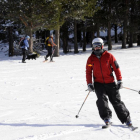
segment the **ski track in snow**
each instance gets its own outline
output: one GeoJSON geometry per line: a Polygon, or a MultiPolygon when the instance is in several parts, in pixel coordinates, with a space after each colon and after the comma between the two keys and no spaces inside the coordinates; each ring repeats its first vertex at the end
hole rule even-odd
{"type": "MultiPolygon", "coordinates": [[[[117,140],[140,140],[140,128],[132,132],[122,124],[118,119],[111,104],[109,104],[113,114],[112,123],[113,121],[113,126],[105,130],[101,129],[102,125],[104,125],[103,121],[100,119],[96,105],[96,97],[95,93],[90,93],[79,115],[79,118],[75,118],[84,100],[88,93],[86,90],[87,89],[85,77],[85,67],[87,59],[91,53],[89,48],[86,52],[77,54],[71,53],[64,55],[60,55],[60,57],[54,57],[55,63],[43,63],[44,55],[36,59],[38,60],[27,60],[26,64],[19,63],[21,60],[22,56],[12,57],[4,56],[0,51],[0,65],[1,63],[0,72],[0,118],[0,140],[48,140],[46,139],[54,140],[90,140],[94,139],[99,140],[106,140],[110,139],[117,140]]],[[[137,48],[124,50],[118,49],[110,51],[116,58],[120,66],[122,73],[124,86],[133,88],[140,91],[140,70],[139,72],[140,64],[140,48],[136,47],[137,48]]],[[[140,126],[140,112],[139,108],[140,104],[140,96],[138,93],[125,89],[121,89],[121,96],[123,101],[127,107],[129,109],[134,126],[140,126]]]]}
{"type": "MultiPolygon", "coordinates": [[[[99,140],[99,138],[100,136],[99,136],[97,136],[96,132],[100,135],[101,132],[104,131],[103,135],[105,136],[101,136],[101,137],[100,139],[103,138],[106,140],[107,140],[106,135],[109,134],[107,135],[112,135],[112,138],[117,140],[118,139],[122,140],[131,139],[139,140],[139,133],[134,132],[136,133],[131,134],[131,132],[127,127],[126,129],[128,130],[123,130],[126,128],[122,128],[120,127],[116,128],[112,126],[111,128],[104,130],[101,129],[101,126],[97,125],[96,127],[94,126],[90,126],[90,128],[85,128],[84,126],[79,128],[75,129],[66,130],[53,133],[51,133],[47,134],[47,133],[39,135],[40,136],[32,135],[34,136],[30,136],[23,138],[15,139],[18,140],[40,140],[55,139],[53,140],[57,139],[62,140],[68,139],[70,140],[72,135],[75,135],[75,133],[79,133],[80,132],[79,136],[80,135],[82,134],[80,133],[86,133],[84,132],[88,133],[87,132],[93,133],[93,137],[93,138],[97,137],[99,140]],[[96,136],[94,136],[95,133],[96,136]],[[111,133],[106,133],[109,132],[111,133]],[[64,139],[62,138],[65,137],[64,139]],[[119,136],[118,134],[119,132],[119,136]]],[[[92,139],[87,137],[86,139],[91,140],[89,139],[92,139]]],[[[79,139],[77,136],[75,139],[79,139]]],[[[82,139],[81,136],[80,139],[82,139]]]]}
{"type": "Polygon", "coordinates": [[[43,134],[42,134],[38,136],[29,136],[26,138],[21,138],[16,140],[44,140],[48,139],[62,136],[72,134],[77,132],[86,131],[90,130],[92,128],[88,128],[82,127],[83,128],[78,129],[80,128],[74,129],[61,131],[56,133],[52,133],[46,134],[47,133],[43,134]]]}

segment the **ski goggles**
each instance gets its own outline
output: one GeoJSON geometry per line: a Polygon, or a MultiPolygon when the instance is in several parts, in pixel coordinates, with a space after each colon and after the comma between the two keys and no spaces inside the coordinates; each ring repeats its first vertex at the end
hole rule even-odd
{"type": "Polygon", "coordinates": [[[98,42],[96,42],[92,44],[92,46],[93,48],[100,47],[102,48],[102,43],[98,42]]]}

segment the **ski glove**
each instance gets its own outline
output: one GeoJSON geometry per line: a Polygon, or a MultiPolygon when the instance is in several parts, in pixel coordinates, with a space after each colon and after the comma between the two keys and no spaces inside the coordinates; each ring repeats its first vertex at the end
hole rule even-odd
{"type": "Polygon", "coordinates": [[[91,84],[88,84],[88,89],[91,93],[93,91],[94,93],[95,89],[93,85],[94,84],[89,83],[91,84]]]}
{"type": "Polygon", "coordinates": [[[123,85],[122,81],[118,81],[116,87],[117,91],[118,90],[122,88],[122,83],[123,85]]]}

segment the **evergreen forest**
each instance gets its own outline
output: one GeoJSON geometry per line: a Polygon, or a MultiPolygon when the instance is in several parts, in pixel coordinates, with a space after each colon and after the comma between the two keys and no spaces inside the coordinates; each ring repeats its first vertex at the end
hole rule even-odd
{"type": "Polygon", "coordinates": [[[34,45],[37,43],[41,45],[39,49],[43,48],[43,45],[47,36],[49,36],[52,30],[55,37],[55,43],[58,44],[55,52],[55,56],[59,56],[59,48],[63,48],[64,54],[69,53],[70,49],[69,42],[73,43],[74,51],[73,53],[77,53],[79,52],[78,48],[79,44],[83,51],[86,51],[87,44],[91,44],[92,40],[96,37],[101,37],[104,41],[105,39],[108,46],[108,50],[112,50],[112,40],[116,43],[120,41],[122,45],[122,49],[127,49],[126,44],[128,44],[128,47],[133,47],[133,43],[137,43],[138,47],[140,44],[140,0],[0,0],[0,42],[9,42],[9,56],[13,56],[17,53],[13,44],[14,40],[15,41],[19,42],[21,35],[28,35],[32,38],[29,40],[30,52],[33,52],[35,48],[38,48],[34,45]],[[104,32],[105,31],[107,32],[107,36],[102,36],[100,31],[104,32]],[[113,36],[111,33],[112,29],[115,33],[113,36]],[[18,35],[14,34],[18,31],[18,35]],[[121,32],[117,33],[119,29],[121,32]],[[73,37],[69,38],[71,34],[73,37]],[[34,40],[33,36],[35,36],[35,40],[34,40]]]}

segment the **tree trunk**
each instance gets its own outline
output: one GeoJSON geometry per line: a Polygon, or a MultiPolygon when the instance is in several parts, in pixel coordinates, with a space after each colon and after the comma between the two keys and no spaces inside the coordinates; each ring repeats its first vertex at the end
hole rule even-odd
{"type": "Polygon", "coordinates": [[[77,23],[75,19],[74,22],[74,53],[80,53],[78,51],[77,38],[77,23]]]}
{"type": "Polygon", "coordinates": [[[96,26],[97,26],[97,37],[100,37],[99,24],[98,22],[96,26]]]}
{"type": "Polygon", "coordinates": [[[131,12],[129,24],[130,28],[130,36],[129,47],[133,47],[133,12],[134,10],[133,5],[132,3],[131,12]]]}
{"type": "Polygon", "coordinates": [[[137,43],[137,35],[135,34],[133,34],[133,43],[137,43]]]}
{"type": "Polygon", "coordinates": [[[80,42],[81,40],[81,33],[80,26],[82,25],[78,24],[77,25],[77,42],[80,42]]]}
{"type": "Polygon", "coordinates": [[[33,43],[32,32],[32,28],[30,28],[29,33],[30,38],[29,43],[29,48],[32,54],[33,50],[33,43]]]}
{"type": "Polygon", "coordinates": [[[140,44],[140,34],[138,34],[137,38],[138,38],[137,42],[137,46],[139,46],[140,44]]]}
{"type": "Polygon", "coordinates": [[[122,47],[124,50],[126,47],[126,41],[127,33],[127,29],[128,15],[128,8],[129,10],[128,5],[128,1],[126,0],[125,3],[124,8],[125,12],[123,24],[123,34],[122,47]]]}
{"type": "Polygon", "coordinates": [[[129,47],[133,47],[133,33],[134,32],[130,31],[130,35],[129,42],[129,47]]]}
{"type": "Polygon", "coordinates": [[[9,58],[11,55],[12,57],[14,53],[13,42],[12,28],[11,26],[7,29],[9,29],[9,58]]]}
{"type": "Polygon", "coordinates": [[[117,24],[115,24],[115,43],[118,43],[118,39],[117,28],[117,24]]]}
{"type": "Polygon", "coordinates": [[[109,3],[109,10],[108,23],[108,50],[112,50],[112,46],[111,33],[111,20],[110,22],[111,16],[110,18],[111,12],[111,3],[109,3]]]}
{"type": "Polygon", "coordinates": [[[84,29],[83,34],[83,51],[86,51],[86,34],[84,29]]]}
{"type": "Polygon", "coordinates": [[[94,32],[95,31],[91,32],[91,48],[92,46],[92,42],[94,38],[94,32]]]}
{"type": "Polygon", "coordinates": [[[33,52],[33,43],[32,32],[32,28],[30,27],[29,26],[26,30],[26,35],[30,36],[29,43],[29,49],[32,54],[33,52]]]}
{"type": "Polygon", "coordinates": [[[127,29],[127,22],[126,17],[123,24],[123,34],[122,47],[123,49],[126,48],[126,40],[127,32],[126,27],[127,29]]]}
{"type": "Polygon", "coordinates": [[[65,37],[66,43],[67,52],[70,52],[71,50],[71,46],[69,45],[68,44],[69,37],[67,33],[67,36],[65,37]]]}
{"type": "Polygon", "coordinates": [[[60,35],[59,28],[56,30],[55,31],[55,41],[56,45],[57,45],[55,49],[54,56],[57,57],[59,56],[59,50],[60,42],[59,44],[60,39],[60,35]]]}
{"type": "Polygon", "coordinates": [[[62,45],[63,49],[63,53],[65,53],[65,54],[71,51],[71,48],[72,47],[68,46],[68,29],[66,27],[66,30],[62,32],[62,36],[63,46],[62,45]]]}
{"type": "Polygon", "coordinates": [[[108,50],[112,50],[112,46],[111,37],[111,25],[109,20],[108,25],[108,50]]]}
{"type": "Polygon", "coordinates": [[[66,36],[63,36],[63,53],[65,53],[66,54],[68,49],[67,49],[66,36]]]}
{"type": "Polygon", "coordinates": [[[126,37],[126,44],[129,44],[129,34],[127,30],[126,37]]]}

